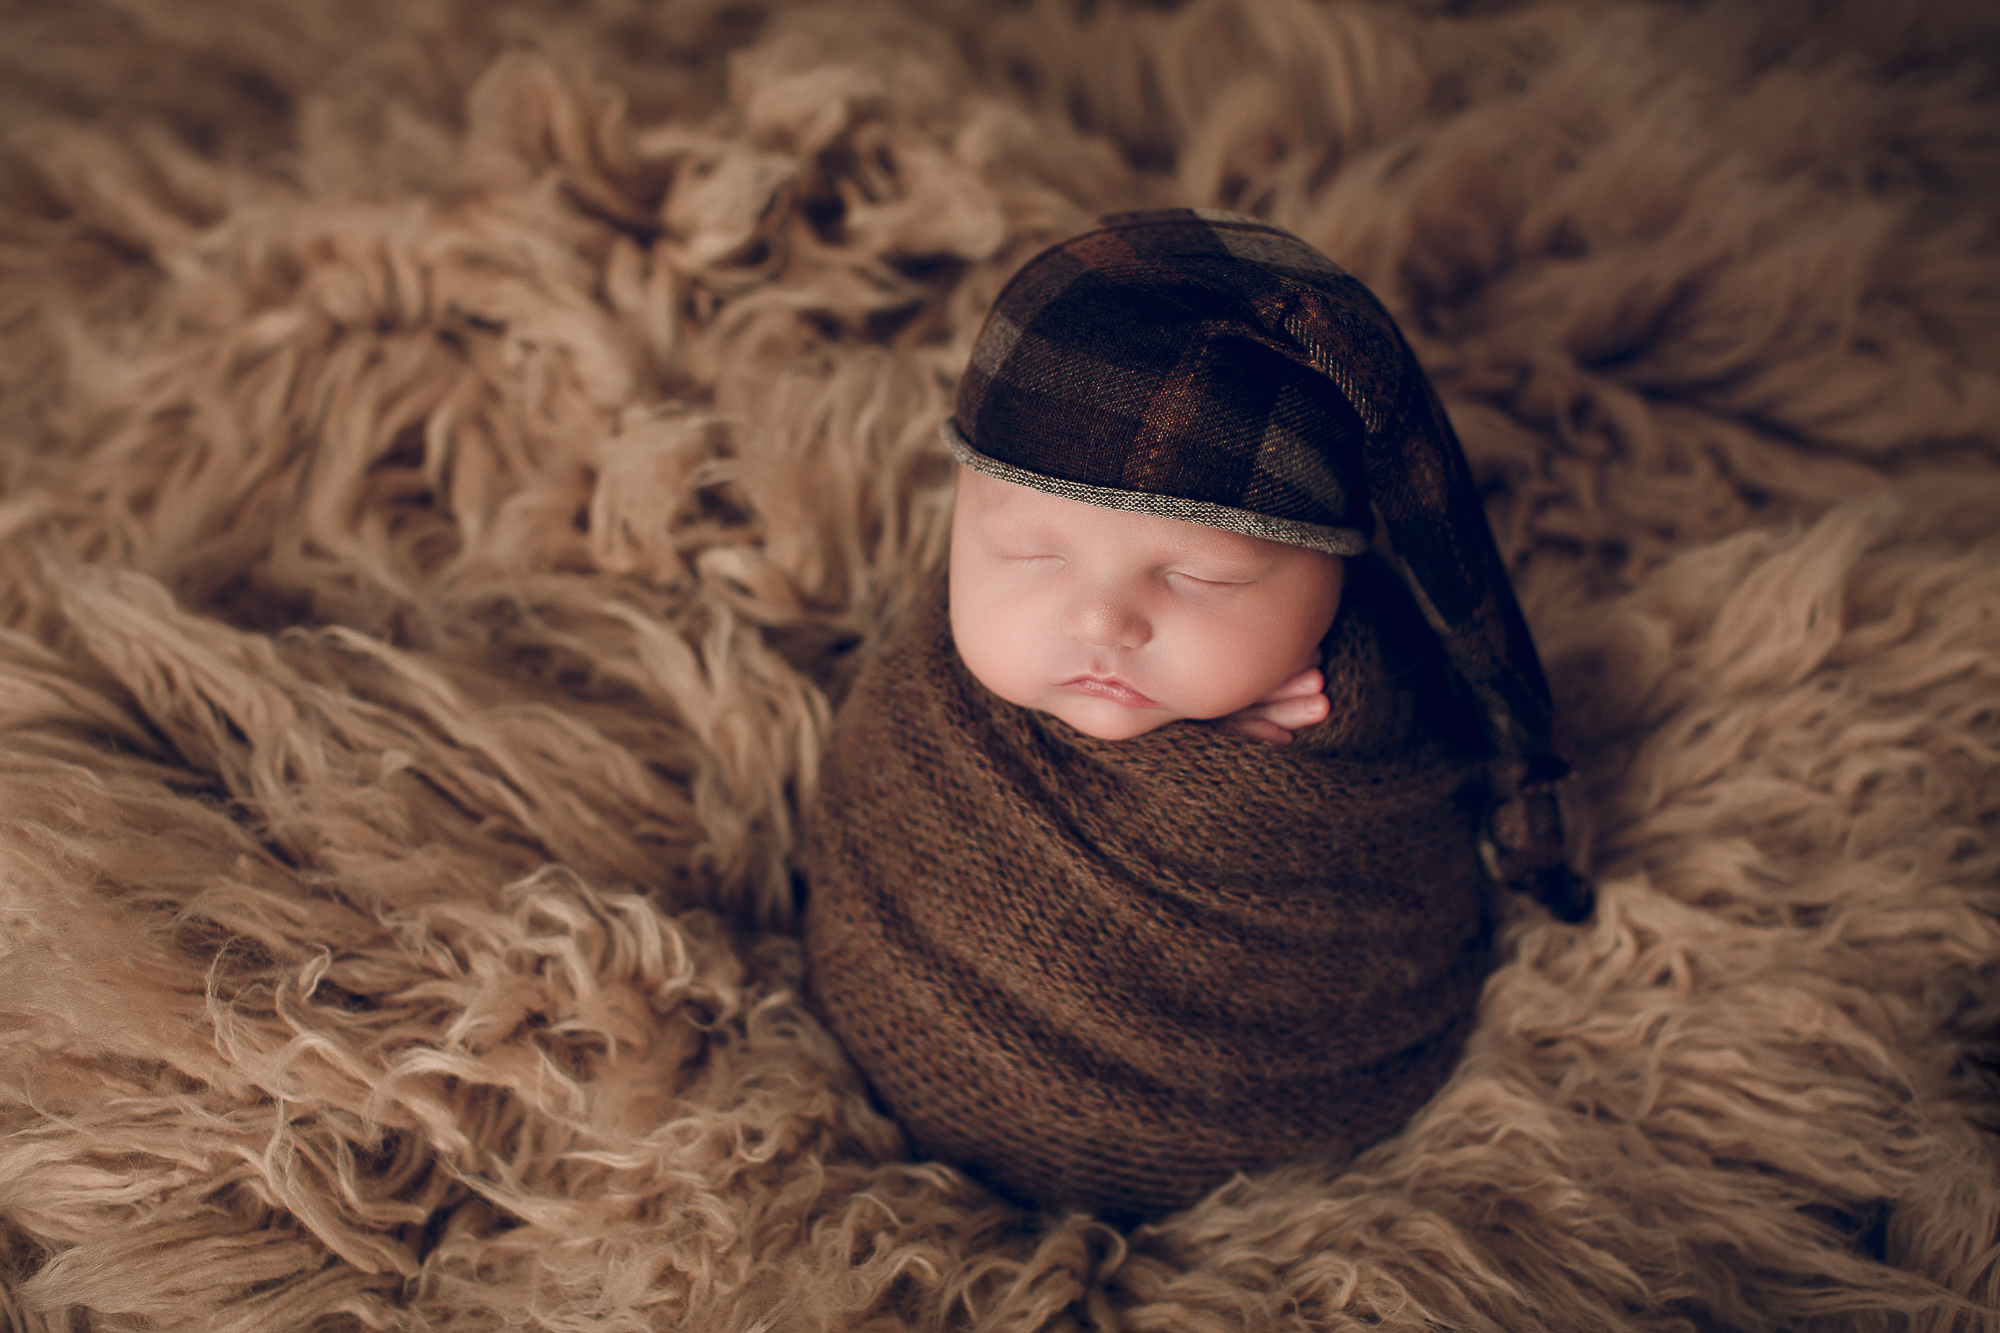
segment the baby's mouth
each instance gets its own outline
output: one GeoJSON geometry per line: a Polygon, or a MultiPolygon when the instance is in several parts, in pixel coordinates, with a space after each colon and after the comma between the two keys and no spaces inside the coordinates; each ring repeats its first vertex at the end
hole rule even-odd
{"type": "Polygon", "coordinates": [[[1085,674],[1061,683],[1063,688],[1082,694],[1102,698],[1127,707],[1140,708],[1158,707],[1157,702],[1134,689],[1118,678],[1085,674]]]}

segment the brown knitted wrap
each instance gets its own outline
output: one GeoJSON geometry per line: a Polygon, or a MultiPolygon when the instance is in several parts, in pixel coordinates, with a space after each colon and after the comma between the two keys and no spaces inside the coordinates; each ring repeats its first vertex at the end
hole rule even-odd
{"type": "Polygon", "coordinates": [[[1367,550],[1379,514],[1405,578],[1460,676],[1478,700],[1496,806],[1487,826],[1501,873],[1569,921],[1588,914],[1591,893],[1566,867],[1555,787],[1570,771],[1554,737],[1553,710],[1540,662],[1486,521],[1482,499],[1443,408],[1392,318],[1364,286],[1302,240],[1265,223],[1221,213],[1176,209],[1116,215],[1028,261],[998,297],[972,353],[945,436],[959,460],[988,475],[1090,503],[1160,514],[1344,555],[1367,550]]]}
{"type": "Polygon", "coordinates": [[[1283,748],[1189,721],[1116,743],[1091,739],[1055,719],[999,700],[965,672],[952,643],[942,579],[863,672],[839,714],[803,846],[808,983],[827,1022],[920,1151],[954,1162],[1021,1200],[1133,1218],[1188,1204],[1235,1172],[1315,1153],[1339,1160],[1394,1130],[1433,1093],[1456,1059],[1487,964],[1486,879],[1474,845],[1485,793],[1474,708],[1396,575],[1366,556],[1350,563],[1347,596],[1325,643],[1332,716],[1283,748]]]}

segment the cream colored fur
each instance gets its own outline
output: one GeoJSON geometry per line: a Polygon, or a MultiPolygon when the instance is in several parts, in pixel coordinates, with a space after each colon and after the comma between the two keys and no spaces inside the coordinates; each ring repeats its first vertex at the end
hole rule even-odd
{"type": "Polygon", "coordinates": [[[2000,1328],[2000,293],[1997,23],[1982,6],[1569,4],[1394,8],[1291,0],[855,4],[231,0],[14,1],[0,12],[0,1310],[15,1329],[1702,1330],[2000,1328]],[[1578,746],[1571,819],[1602,900],[1582,929],[1516,910],[1463,1068],[1407,1130],[1331,1178],[1306,1164],[1231,1183],[1189,1212],[1137,1232],[1008,1211],[946,1167],[913,1161],[801,1001],[787,855],[841,683],[939,554],[948,476],[934,432],[986,303],[1022,259],[1106,209],[1164,203],[1223,204],[1289,225],[1371,283],[1401,318],[1458,420],[1578,746]]]}

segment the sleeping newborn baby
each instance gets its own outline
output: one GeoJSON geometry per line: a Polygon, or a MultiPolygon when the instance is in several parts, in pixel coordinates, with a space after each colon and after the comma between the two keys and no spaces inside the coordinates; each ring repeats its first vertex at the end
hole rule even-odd
{"type": "Polygon", "coordinates": [[[884,642],[841,707],[801,849],[808,983],[820,1013],[916,1146],[1025,1203],[1132,1220],[1187,1205],[1235,1173],[1309,1155],[1336,1164],[1398,1128],[1450,1073],[1490,962],[1489,884],[1496,878],[1533,891],[1565,920],[1588,913],[1588,891],[1564,866],[1553,788],[1564,775],[1542,673],[1449,422],[1392,321],[1362,286],[1294,236],[1244,217],[1173,210],[1119,216],[1032,259],[1002,292],[977,342],[944,436],[960,465],[949,568],[884,642]]]}

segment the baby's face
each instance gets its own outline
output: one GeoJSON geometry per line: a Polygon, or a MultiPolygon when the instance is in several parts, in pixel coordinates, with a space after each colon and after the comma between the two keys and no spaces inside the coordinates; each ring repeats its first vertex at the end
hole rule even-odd
{"type": "Polygon", "coordinates": [[[1056,716],[1087,735],[1107,740],[1128,739],[1175,720],[1221,718],[1256,703],[1283,681],[1318,662],[1318,645],[1335,616],[1342,584],[1342,563],[1330,555],[1171,518],[1102,508],[988,477],[960,466],[950,561],[950,618],[957,649],[969,672],[1001,699],[1056,716]]]}

